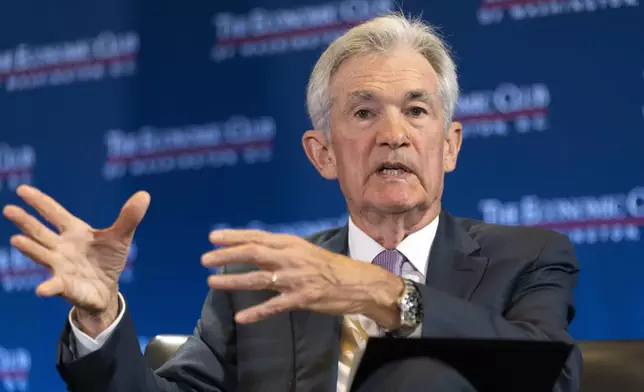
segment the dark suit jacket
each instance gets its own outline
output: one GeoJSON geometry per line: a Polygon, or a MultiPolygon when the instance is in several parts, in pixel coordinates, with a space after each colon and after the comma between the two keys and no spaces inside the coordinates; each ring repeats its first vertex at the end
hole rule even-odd
{"type": "MultiPolygon", "coordinates": [[[[147,367],[140,350],[134,326],[128,312],[102,348],[80,359],[76,358],[70,326],[66,325],[58,345],[57,368],[71,391],[149,392],[192,391],[299,391],[334,391],[336,387],[341,318],[307,311],[284,313],[250,325],[236,325],[232,316],[238,311],[264,301],[275,293],[256,291],[223,292],[210,290],[194,333],[170,361],[155,373],[147,367]]],[[[542,229],[493,225],[469,219],[455,218],[443,211],[429,261],[426,284],[419,285],[425,309],[422,336],[438,337],[500,338],[572,341],[566,330],[574,315],[572,291],[576,283],[579,270],[572,244],[564,235],[542,229]]],[[[347,226],[312,235],[310,241],[333,252],[347,254],[347,226]]],[[[555,389],[559,392],[577,391],[582,362],[580,352],[576,349],[571,355],[555,389]]],[[[237,265],[226,271],[237,273],[251,268],[237,265]]]]}

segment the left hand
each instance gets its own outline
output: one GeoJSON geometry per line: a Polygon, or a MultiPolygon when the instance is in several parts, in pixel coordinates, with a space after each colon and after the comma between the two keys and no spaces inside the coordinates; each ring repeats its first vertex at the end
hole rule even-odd
{"type": "Polygon", "coordinates": [[[205,253],[202,257],[202,264],[206,267],[217,267],[229,264],[249,264],[257,266],[259,270],[241,274],[231,274],[213,275],[208,278],[208,284],[212,289],[227,290],[274,290],[281,294],[260,304],[239,312],[235,317],[237,323],[251,323],[285,311],[302,309],[338,315],[345,314],[363,314],[385,328],[392,329],[399,325],[399,312],[395,302],[404,290],[404,282],[398,277],[381,267],[352,259],[323,249],[299,237],[283,234],[276,234],[255,230],[218,230],[210,233],[210,243],[224,247],[205,253]]]}

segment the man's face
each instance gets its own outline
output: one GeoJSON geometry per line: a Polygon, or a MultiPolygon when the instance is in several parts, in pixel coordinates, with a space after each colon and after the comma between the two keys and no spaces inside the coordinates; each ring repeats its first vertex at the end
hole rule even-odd
{"type": "Polygon", "coordinates": [[[374,210],[387,213],[400,213],[416,208],[429,208],[442,194],[444,173],[454,169],[461,140],[460,124],[454,123],[446,136],[444,130],[444,116],[441,99],[438,95],[437,75],[428,61],[419,54],[408,48],[401,48],[390,54],[355,57],[344,62],[333,77],[331,88],[333,100],[331,112],[331,138],[316,165],[325,178],[337,178],[348,203],[363,211],[374,210]]]}

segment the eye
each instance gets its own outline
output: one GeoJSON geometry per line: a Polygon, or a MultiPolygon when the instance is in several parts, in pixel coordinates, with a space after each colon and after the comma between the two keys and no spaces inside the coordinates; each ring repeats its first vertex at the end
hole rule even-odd
{"type": "Polygon", "coordinates": [[[370,110],[366,109],[358,109],[354,114],[354,116],[362,120],[370,118],[373,114],[370,110]]]}
{"type": "Polygon", "coordinates": [[[427,110],[421,107],[413,107],[408,110],[408,113],[414,117],[420,117],[420,116],[428,114],[427,110]]]}

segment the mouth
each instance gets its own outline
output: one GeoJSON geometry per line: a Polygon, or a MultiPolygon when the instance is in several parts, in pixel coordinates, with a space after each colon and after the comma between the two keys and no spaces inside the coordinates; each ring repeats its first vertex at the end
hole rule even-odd
{"type": "Polygon", "coordinates": [[[398,162],[386,162],[381,164],[378,168],[376,172],[379,176],[383,177],[396,178],[402,178],[414,173],[412,171],[408,166],[398,162]]]}

